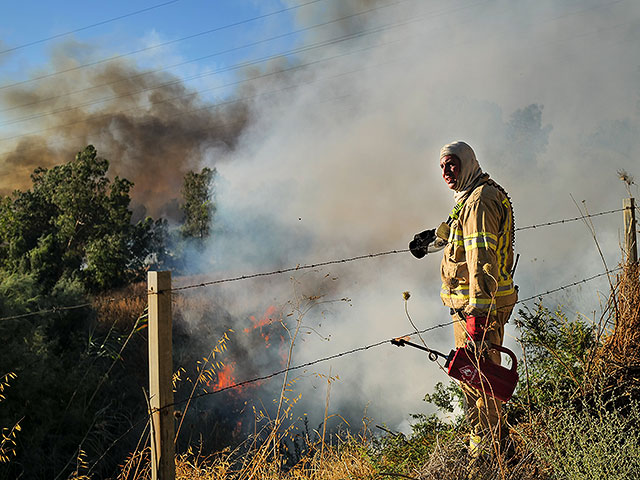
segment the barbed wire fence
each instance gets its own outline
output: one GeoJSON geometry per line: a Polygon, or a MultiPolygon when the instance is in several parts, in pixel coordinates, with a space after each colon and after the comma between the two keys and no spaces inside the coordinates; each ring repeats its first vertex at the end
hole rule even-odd
{"type": "MultiPolygon", "coordinates": [[[[282,369],[263,375],[238,382],[213,390],[201,393],[192,397],[176,401],[161,408],[168,409],[182,405],[191,400],[218,394],[250,385],[258,382],[262,382],[289,372],[305,369],[314,365],[376,348],[386,344],[391,345],[389,337],[376,342],[352,348],[348,350],[323,357],[307,362],[282,369]]],[[[623,267],[618,267],[556,288],[545,291],[517,301],[514,305],[522,304],[531,300],[540,299],[548,295],[586,283],[595,279],[619,271],[623,267]]],[[[153,412],[149,412],[131,425],[129,429],[117,438],[98,459],[91,468],[88,473],[92,472],[95,467],[117,443],[123,439],[132,431],[145,422],[150,422],[153,412]]],[[[453,325],[454,321],[448,321],[419,330],[412,331],[399,336],[404,337],[417,334],[423,334],[453,325]]]]}
{"type": "MultiPolygon", "coordinates": [[[[409,252],[408,248],[368,254],[307,264],[264,272],[259,272],[181,286],[164,291],[159,291],[154,293],[181,292],[187,290],[206,287],[245,280],[284,274],[298,271],[321,268],[325,266],[350,263],[409,252]]],[[[304,369],[317,364],[376,348],[389,343],[391,339],[385,339],[369,344],[355,347],[351,349],[320,358],[304,363],[238,382],[213,390],[203,392],[191,398],[195,399],[218,394],[270,379],[289,372],[304,369]]],[[[8,316],[0,317],[0,321],[19,320],[35,316],[93,307],[93,302],[85,302],[73,305],[60,305],[32,312],[8,316]]],[[[546,296],[586,283],[595,279],[619,271],[621,267],[605,271],[517,301],[514,305],[521,304],[536,299],[541,299],[546,296]]],[[[621,212],[625,209],[614,209],[597,213],[540,223],[517,228],[514,231],[523,231],[547,227],[621,212]]],[[[91,470],[103,459],[112,448],[138,426],[150,419],[153,412],[149,412],[138,421],[132,424],[130,428],[116,439],[98,459],[91,470]]],[[[420,330],[411,331],[408,335],[422,334],[452,325],[452,320],[420,330]]],[[[172,408],[186,403],[189,399],[182,399],[161,408],[172,408]]],[[[139,322],[135,321],[128,339],[139,326],[139,322]]],[[[127,344],[126,342],[119,354],[114,360],[115,365],[127,344]]],[[[116,300],[112,297],[108,302],[116,300]]]]}

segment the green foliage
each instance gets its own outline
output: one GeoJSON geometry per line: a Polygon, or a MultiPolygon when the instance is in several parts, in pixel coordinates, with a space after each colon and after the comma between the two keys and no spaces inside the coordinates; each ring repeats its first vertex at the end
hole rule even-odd
{"type": "Polygon", "coordinates": [[[512,423],[522,434],[527,446],[536,456],[541,466],[548,466],[552,478],[561,480],[604,479],[635,479],[640,468],[640,407],[637,402],[621,401],[612,397],[610,392],[605,395],[600,389],[607,382],[600,378],[594,365],[597,349],[601,347],[593,327],[580,318],[571,320],[559,310],[552,312],[541,305],[534,311],[521,310],[516,321],[527,362],[520,364],[520,380],[514,400],[506,405],[512,423]],[[525,425],[522,431],[519,422],[525,425]]]}
{"type": "Polygon", "coordinates": [[[594,329],[579,318],[571,320],[560,310],[553,312],[540,305],[535,311],[519,310],[519,317],[514,320],[520,331],[520,341],[526,356],[526,371],[524,362],[519,363],[520,377],[516,397],[521,401],[530,398],[532,409],[545,408],[551,405],[564,404],[584,392],[584,386],[590,382],[589,372],[595,348],[598,346],[594,329]]]}
{"type": "Polygon", "coordinates": [[[98,156],[94,146],[88,146],[71,162],[48,169],[37,168],[32,175],[32,188],[24,192],[18,191],[0,201],[0,269],[9,274],[32,274],[46,292],[62,278],[77,278],[90,290],[95,291],[117,287],[139,278],[144,272],[145,260],[159,248],[163,224],[147,219],[135,225],[131,225],[131,213],[129,209],[131,182],[117,177],[112,181],[107,178],[109,162],[98,156]]]}
{"type": "MultiPolygon", "coordinates": [[[[1,426],[0,431],[1,435],[0,440],[0,463],[9,463],[15,455],[16,440],[18,432],[21,431],[20,420],[18,420],[10,427],[1,426]]],[[[0,402],[6,399],[5,391],[9,386],[11,381],[16,378],[16,374],[12,372],[9,372],[0,379],[0,402]]]]}
{"type": "MultiPolygon", "coordinates": [[[[17,377],[12,382],[10,394],[0,405],[0,426],[7,427],[18,424],[21,428],[9,463],[0,467],[0,478],[51,478],[72,468],[80,447],[93,462],[104,453],[113,439],[129,428],[128,416],[132,417],[144,410],[137,379],[125,369],[121,359],[104,353],[118,351],[124,340],[124,335],[96,323],[95,314],[90,307],[55,311],[22,318],[0,320],[0,336],[3,340],[0,371],[14,371],[17,377]]],[[[61,278],[48,292],[43,293],[35,273],[21,274],[16,273],[0,280],[0,316],[17,315],[25,313],[49,310],[58,305],[79,305],[87,301],[80,279],[61,278]]]]}
{"type": "Polygon", "coordinates": [[[544,440],[532,443],[535,452],[541,460],[552,467],[555,477],[559,480],[631,480],[636,479],[640,470],[640,436],[638,430],[640,423],[640,404],[633,402],[624,415],[618,410],[611,409],[601,401],[596,401],[595,406],[582,403],[576,408],[571,408],[548,411],[544,418],[544,440]]]}
{"type": "Polygon", "coordinates": [[[408,474],[420,469],[435,447],[437,440],[442,440],[455,434],[455,428],[451,425],[444,422],[435,414],[428,415],[422,414],[411,414],[414,421],[411,434],[407,436],[401,433],[395,433],[388,431],[387,435],[373,439],[370,448],[370,453],[372,460],[378,471],[391,473],[408,474]]]}
{"type": "MultiPolygon", "coordinates": [[[[464,395],[460,386],[456,381],[450,381],[446,386],[441,382],[439,382],[435,385],[433,394],[426,393],[423,400],[436,406],[439,410],[445,414],[450,414],[455,412],[457,407],[458,411],[462,411],[464,407],[463,408],[464,395]]],[[[456,423],[462,422],[463,415],[458,415],[455,419],[456,423]]]]}
{"type": "Polygon", "coordinates": [[[199,173],[189,172],[185,175],[182,189],[183,203],[182,207],[185,217],[181,231],[183,236],[187,238],[194,238],[203,239],[209,236],[213,217],[216,209],[213,199],[213,184],[216,174],[216,170],[205,167],[199,173]]]}
{"type": "Polygon", "coordinates": [[[159,261],[164,253],[163,240],[167,225],[149,218],[132,225],[129,193],[133,183],[125,179],[107,177],[109,161],[98,156],[96,149],[89,145],[69,163],[48,169],[39,168],[32,174],[32,188],[0,199],[0,316],[10,318],[0,321],[0,336],[3,340],[0,371],[17,373],[11,393],[0,409],[0,425],[4,427],[19,424],[22,429],[15,445],[15,457],[0,469],[0,478],[53,478],[61,472],[66,478],[82,450],[83,458],[95,460],[104,453],[117,432],[126,431],[130,424],[127,418],[145,409],[136,377],[124,371],[122,360],[117,354],[127,335],[97,322],[95,313],[89,306],[64,310],[57,307],[88,304],[87,292],[97,292],[126,284],[143,276],[149,260],[159,261]],[[27,317],[20,315],[41,312],[27,317]]]}

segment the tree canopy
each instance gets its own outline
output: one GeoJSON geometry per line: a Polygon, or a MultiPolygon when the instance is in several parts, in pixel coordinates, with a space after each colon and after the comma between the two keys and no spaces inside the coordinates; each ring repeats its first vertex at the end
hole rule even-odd
{"type": "Polygon", "coordinates": [[[107,176],[109,161],[98,156],[96,148],[89,145],[70,162],[50,169],[37,168],[31,176],[32,188],[26,191],[16,191],[0,201],[0,268],[8,274],[15,273],[32,274],[44,288],[52,288],[61,278],[78,279],[89,290],[96,291],[120,286],[138,278],[144,273],[145,261],[161,247],[162,222],[147,218],[135,224],[131,224],[130,198],[129,193],[133,183],[126,179],[116,177],[111,181],[107,176]]]}
{"type": "Polygon", "coordinates": [[[213,181],[216,174],[216,170],[205,167],[198,173],[191,171],[186,174],[183,181],[182,194],[184,202],[182,207],[185,217],[183,225],[181,230],[184,237],[188,237],[203,239],[209,236],[212,221],[215,210],[215,205],[213,199],[213,181]]]}

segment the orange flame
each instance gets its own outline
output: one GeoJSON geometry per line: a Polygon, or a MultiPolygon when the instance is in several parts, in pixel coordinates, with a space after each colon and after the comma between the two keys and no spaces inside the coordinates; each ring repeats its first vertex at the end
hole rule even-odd
{"type": "MultiPolygon", "coordinates": [[[[269,325],[274,322],[274,318],[272,318],[277,311],[276,307],[272,305],[268,307],[266,311],[260,320],[256,320],[256,317],[252,315],[248,318],[252,321],[253,325],[252,329],[260,329],[265,326],[269,325]]],[[[248,334],[251,329],[250,328],[245,328],[244,331],[248,334]]]]}
{"type": "Polygon", "coordinates": [[[235,367],[235,363],[231,363],[225,365],[223,369],[217,372],[217,380],[214,386],[215,389],[220,389],[228,387],[237,384],[234,374],[235,367]]]}
{"type": "Polygon", "coordinates": [[[245,328],[244,331],[245,333],[249,333],[250,331],[260,329],[260,334],[263,338],[265,342],[266,348],[268,348],[271,346],[270,341],[270,333],[263,332],[263,327],[269,326],[276,320],[275,316],[279,313],[276,307],[272,305],[268,307],[266,311],[258,321],[255,316],[250,316],[249,318],[254,325],[250,328],[245,328]]]}

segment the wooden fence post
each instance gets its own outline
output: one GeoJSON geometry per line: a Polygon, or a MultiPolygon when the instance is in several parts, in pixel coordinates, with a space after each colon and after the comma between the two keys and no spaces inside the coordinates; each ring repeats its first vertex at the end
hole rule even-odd
{"type": "Polygon", "coordinates": [[[173,392],[172,377],[173,373],[172,356],[171,274],[169,271],[158,272],[154,271],[148,271],[148,306],[149,320],[148,324],[149,372],[150,405],[151,409],[152,433],[151,444],[152,462],[151,467],[153,480],[175,480],[174,410],[171,406],[165,407],[173,404],[173,392]]]}
{"type": "Polygon", "coordinates": [[[629,198],[623,199],[624,216],[625,230],[625,250],[627,263],[634,263],[638,261],[637,246],[636,227],[635,204],[635,199],[633,197],[629,198]]]}

